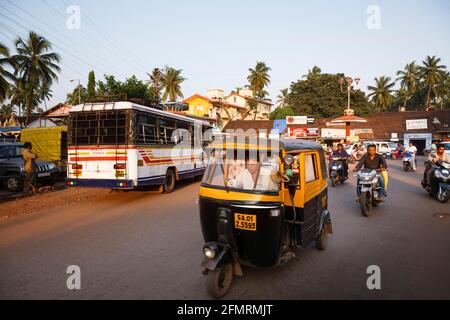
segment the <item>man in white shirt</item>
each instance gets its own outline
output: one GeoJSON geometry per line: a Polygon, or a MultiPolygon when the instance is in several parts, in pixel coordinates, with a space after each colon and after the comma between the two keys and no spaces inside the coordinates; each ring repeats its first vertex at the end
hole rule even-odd
{"type": "Polygon", "coordinates": [[[236,178],[235,184],[235,188],[240,189],[246,190],[267,191],[278,191],[278,181],[275,181],[270,172],[261,169],[257,159],[251,157],[246,163],[246,167],[236,178]]]}
{"type": "Polygon", "coordinates": [[[413,171],[416,171],[416,164],[415,159],[417,152],[417,148],[414,146],[412,142],[410,142],[408,147],[407,147],[405,151],[408,152],[410,152],[412,155],[412,163],[413,171]]]}

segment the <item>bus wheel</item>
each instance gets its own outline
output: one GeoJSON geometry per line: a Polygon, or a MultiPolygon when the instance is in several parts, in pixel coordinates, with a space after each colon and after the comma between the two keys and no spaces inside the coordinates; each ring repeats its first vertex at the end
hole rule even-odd
{"type": "Polygon", "coordinates": [[[166,174],[163,186],[165,194],[166,193],[171,193],[174,191],[176,182],[176,178],[175,173],[173,169],[169,169],[166,174]]]}

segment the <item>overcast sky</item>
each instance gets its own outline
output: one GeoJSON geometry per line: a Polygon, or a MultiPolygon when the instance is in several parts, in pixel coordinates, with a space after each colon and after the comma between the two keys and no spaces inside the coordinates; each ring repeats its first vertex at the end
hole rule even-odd
{"type": "Polygon", "coordinates": [[[446,65],[450,65],[450,1],[375,1],[355,0],[327,1],[323,0],[307,1],[282,0],[270,1],[223,0],[159,1],[130,0],[126,1],[100,0],[0,0],[0,41],[11,47],[13,39],[32,30],[49,39],[62,58],[59,82],[53,86],[53,97],[49,105],[64,101],[67,93],[72,91],[75,85],[68,80],[79,79],[86,86],[88,71],[95,70],[98,79],[105,73],[116,75],[120,81],[134,74],[140,79],[147,80],[146,74],[153,68],[167,65],[182,69],[187,80],[182,87],[185,97],[195,93],[204,94],[207,89],[221,88],[228,92],[236,87],[245,85],[249,67],[253,67],[257,61],[264,61],[271,69],[272,82],[268,91],[274,101],[280,89],[285,88],[305,74],[314,65],[318,65],[326,73],[341,72],[362,78],[360,88],[365,90],[376,76],[385,75],[395,77],[395,72],[412,60],[420,62],[428,55],[438,55],[446,65]],[[81,11],[81,29],[66,11],[69,5],[77,5],[81,11]]]}

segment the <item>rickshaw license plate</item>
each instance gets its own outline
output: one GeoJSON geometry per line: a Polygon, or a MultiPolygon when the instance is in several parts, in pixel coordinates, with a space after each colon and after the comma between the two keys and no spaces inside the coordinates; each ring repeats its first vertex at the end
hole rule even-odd
{"type": "Polygon", "coordinates": [[[245,214],[235,213],[235,228],[238,229],[252,231],[256,231],[257,229],[256,222],[257,224],[257,219],[256,215],[251,215],[245,214]]]}

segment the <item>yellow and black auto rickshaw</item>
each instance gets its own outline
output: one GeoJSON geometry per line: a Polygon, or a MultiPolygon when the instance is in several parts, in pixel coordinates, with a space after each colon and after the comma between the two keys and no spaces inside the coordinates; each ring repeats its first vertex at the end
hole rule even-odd
{"type": "Polygon", "coordinates": [[[199,203],[201,225],[205,243],[203,248],[204,258],[202,266],[207,279],[208,293],[215,298],[221,298],[229,291],[234,275],[243,276],[241,265],[263,268],[277,266],[295,257],[293,250],[298,247],[306,247],[314,241],[319,251],[326,248],[328,235],[332,230],[331,218],[328,209],[327,186],[327,168],[322,147],[318,143],[292,139],[262,139],[246,137],[240,141],[215,141],[207,148],[208,164],[201,186],[199,203]]]}

